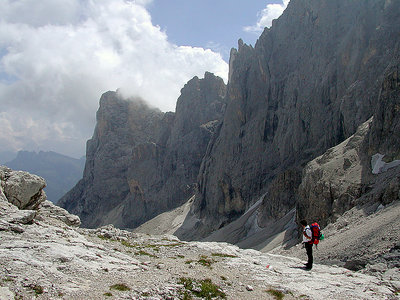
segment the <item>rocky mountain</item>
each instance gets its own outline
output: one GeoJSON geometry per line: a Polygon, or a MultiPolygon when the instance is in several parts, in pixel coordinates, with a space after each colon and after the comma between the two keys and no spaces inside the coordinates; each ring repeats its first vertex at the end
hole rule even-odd
{"type": "MultiPolygon", "coordinates": [[[[187,239],[199,239],[239,218],[258,200],[264,197],[257,211],[257,226],[266,227],[284,217],[297,207],[297,219],[302,217],[317,218],[323,225],[333,220],[342,213],[356,204],[345,197],[333,205],[328,194],[323,216],[321,210],[312,212],[303,209],[316,203],[308,194],[298,193],[298,187],[304,180],[303,169],[306,164],[355,133],[358,126],[369,119],[378,109],[379,115],[373,125],[380,129],[381,143],[393,144],[398,134],[392,135],[394,128],[389,121],[384,121],[385,125],[377,123],[386,115],[396,115],[396,92],[385,101],[382,97],[385,92],[381,87],[390,69],[399,64],[400,3],[396,1],[316,1],[292,0],[281,17],[275,21],[270,29],[265,29],[254,48],[239,41],[239,48],[231,51],[229,82],[227,88],[227,106],[222,125],[204,157],[199,175],[199,189],[185,226],[177,233],[179,237],[187,239]],[[390,107],[379,104],[383,101],[391,102],[390,107]]],[[[374,133],[368,150],[366,161],[378,150],[378,133],[374,133]]],[[[315,200],[325,191],[315,190],[315,200]]],[[[391,158],[396,153],[392,145],[391,158]]],[[[363,174],[369,173],[365,168],[363,174]]],[[[325,187],[327,193],[330,187],[325,187]]]]}
{"type": "Polygon", "coordinates": [[[107,92],[100,98],[100,107],[97,113],[97,123],[93,137],[87,144],[86,164],[83,179],[67,194],[61,200],[60,205],[81,217],[83,226],[92,227],[108,224],[113,224],[121,228],[134,228],[160,213],[181,205],[194,193],[200,165],[212,134],[219,125],[225,106],[226,87],[222,80],[210,73],[206,73],[204,79],[194,78],[185,85],[177,102],[175,113],[163,113],[157,109],[148,107],[143,101],[135,99],[123,99],[115,92],[107,92]]]}
{"type": "Polygon", "coordinates": [[[325,299],[334,297],[340,299],[397,299],[399,288],[399,273],[394,270],[383,272],[378,265],[368,265],[365,272],[355,272],[340,267],[315,264],[313,271],[309,272],[298,267],[303,263],[301,259],[263,253],[253,250],[244,250],[230,244],[211,242],[184,242],[171,235],[153,236],[128,232],[110,225],[95,229],[79,229],[80,219],[46,200],[43,188],[46,184],[42,177],[0,166],[0,255],[2,266],[0,270],[0,299],[149,299],[279,299],[325,299]]]}
{"type": "Polygon", "coordinates": [[[76,159],[51,151],[47,152],[41,151],[39,152],[19,151],[16,158],[4,164],[15,170],[21,170],[36,174],[42,177],[46,180],[47,184],[45,191],[48,199],[55,203],[71,189],[72,189],[77,182],[81,179],[83,172],[85,161],[85,159],[76,159]]]}
{"type": "Polygon", "coordinates": [[[9,151],[0,151],[0,164],[2,164],[2,165],[16,158],[17,154],[17,152],[9,151]]]}
{"type": "Polygon", "coordinates": [[[87,143],[87,161],[83,179],[62,200],[61,205],[81,217],[83,226],[94,227],[110,223],[121,228],[134,228],[142,224],[136,231],[172,233],[182,240],[197,240],[227,242],[243,247],[266,251],[284,251],[298,242],[297,220],[305,218],[318,222],[337,238],[337,245],[329,244],[331,251],[337,251],[337,257],[327,250],[329,258],[324,262],[369,261],[377,262],[377,256],[386,255],[398,265],[397,243],[400,230],[392,230],[383,248],[374,233],[374,244],[361,243],[348,254],[349,247],[339,239],[351,237],[356,220],[351,215],[358,216],[373,227],[375,216],[384,227],[399,228],[392,214],[400,198],[399,131],[400,2],[383,0],[371,1],[323,0],[317,1],[291,0],[283,15],[264,31],[253,48],[239,41],[239,48],[231,50],[229,80],[227,86],[218,78],[207,72],[204,79],[193,78],[183,89],[175,113],[164,113],[148,107],[142,102],[121,99],[116,92],[108,92],[101,97],[94,137],[87,143]],[[382,221],[384,214],[390,216],[390,222],[382,221]]]}
{"type": "Polygon", "coordinates": [[[396,200],[400,200],[400,159],[400,140],[399,136],[400,120],[398,112],[400,101],[400,64],[388,70],[388,74],[383,81],[376,109],[373,118],[361,125],[354,135],[339,145],[329,150],[321,156],[307,164],[304,170],[302,183],[299,187],[299,200],[297,206],[299,218],[319,218],[323,225],[335,220],[345,212],[355,206],[369,206],[377,204],[387,205],[396,200]],[[380,155],[385,156],[392,166],[381,172],[374,172],[376,162],[373,158],[380,155]]]}

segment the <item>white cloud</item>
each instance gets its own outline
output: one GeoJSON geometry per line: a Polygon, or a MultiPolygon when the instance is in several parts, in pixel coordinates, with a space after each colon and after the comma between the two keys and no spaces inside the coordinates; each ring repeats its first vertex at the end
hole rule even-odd
{"type": "Polygon", "coordinates": [[[1,131],[0,151],[12,149],[43,150],[53,150],[76,156],[83,154],[86,140],[92,134],[99,97],[104,91],[120,89],[125,96],[140,96],[163,111],[174,110],[176,101],[184,84],[195,75],[202,77],[205,71],[213,72],[227,80],[228,67],[219,54],[201,48],[181,47],[169,43],[166,34],[151,23],[151,17],[145,7],[152,0],[104,0],[100,1],[88,0],[0,0],[0,96],[0,126],[8,129],[1,131]]]}
{"type": "Polygon", "coordinates": [[[283,4],[268,4],[265,9],[258,13],[258,20],[256,24],[257,25],[247,26],[242,29],[247,32],[252,32],[258,34],[259,34],[263,31],[265,27],[269,27],[268,28],[272,26],[272,21],[280,16],[286,8],[290,0],[282,0],[283,4]]]}

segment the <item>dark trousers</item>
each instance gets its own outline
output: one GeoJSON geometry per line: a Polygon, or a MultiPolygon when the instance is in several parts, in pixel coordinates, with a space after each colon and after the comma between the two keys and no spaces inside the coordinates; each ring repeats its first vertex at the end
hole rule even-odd
{"type": "Polygon", "coordinates": [[[313,264],[313,257],[312,250],[313,244],[309,243],[305,243],[306,252],[307,252],[308,261],[306,265],[307,268],[311,269],[313,264]]]}

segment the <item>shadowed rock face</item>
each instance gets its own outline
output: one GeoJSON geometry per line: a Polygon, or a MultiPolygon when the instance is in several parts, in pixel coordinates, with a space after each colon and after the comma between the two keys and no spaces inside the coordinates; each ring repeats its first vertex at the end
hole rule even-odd
{"type": "Polygon", "coordinates": [[[260,218],[262,224],[270,219],[279,218],[282,212],[270,208],[278,207],[282,197],[275,187],[281,187],[283,193],[290,193],[286,211],[295,206],[296,185],[300,183],[301,168],[309,161],[352,135],[360,124],[372,116],[377,106],[380,87],[387,67],[398,61],[400,21],[400,3],[395,1],[316,1],[292,0],[283,15],[275,21],[271,29],[266,29],[254,47],[244,45],[240,40],[238,49],[231,52],[229,81],[227,93],[228,104],[221,128],[209,147],[201,168],[199,178],[199,189],[192,211],[194,218],[199,220],[194,231],[189,234],[193,238],[203,237],[240,216],[262,194],[269,192],[260,208],[267,215],[260,218]]]}
{"type": "Polygon", "coordinates": [[[388,75],[383,82],[378,104],[378,108],[374,114],[374,121],[370,133],[368,143],[368,153],[372,155],[378,152],[384,154],[388,160],[400,160],[400,64],[393,67],[388,71],[388,75]]]}
{"type": "MultiPolygon", "coordinates": [[[[325,224],[354,205],[368,188],[370,177],[368,166],[369,156],[379,151],[392,159],[399,159],[397,143],[391,140],[398,137],[397,102],[398,72],[386,78],[388,68],[399,65],[400,38],[400,1],[324,0],[318,1],[292,0],[283,15],[261,35],[254,48],[239,41],[239,48],[231,51],[229,81],[227,89],[221,80],[208,73],[202,81],[195,77],[183,88],[175,113],[162,113],[138,102],[125,101],[112,91],[102,96],[95,133],[87,146],[87,163],[83,179],[64,198],[61,205],[81,216],[84,226],[93,227],[109,223],[122,227],[133,228],[159,213],[180,205],[195,192],[197,174],[198,189],[186,226],[182,226],[178,236],[187,239],[201,238],[239,218],[261,195],[265,195],[257,210],[256,224],[262,226],[273,223],[297,208],[297,215],[313,218],[319,211],[306,211],[321,195],[312,191],[313,184],[317,182],[324,196],[324,214],[321,223],[325,224]],[[339,177],[319,176],[322,168],[331,168],[329,162],[336,159],[336,153],[325,151],[349,138],[350,145],[345,147],[347,158],[343,154],[341,168],[331,167],[343,172],[345,178],[357,163],[357,181],[344,186],[345,194],[341,193],[343,185],[339,177]],[[303,171],[306,164],[323,154],[326,160],[315,163],[308,177],[303,171]],[[332,181],[337,182],[333,198],[324,184],[332,181]],[[374,121],[357,133],[356,129],[374,115],[374,121]],[[304,192],[297,192],[301,182],[304,192]],[[365,150],[369,155],[358,155],[365,150]]],[[[391,194],[396,193],[398,184],[394,181],[391,194]]],[[[380,191],[387,194],[383,188],[370,197],[375,199],[380,191]]]]}
{"type": "Polygon", "coordinates": [[[390,160],[398,158],[400,154],[400,120],[399,116],[400,92],[399,65],[389,68],[387,75],[383,81],[378,100],[378,107],[372,119],[362,124],[354,135],[342,143],[330,149],[321,156],[307,164],[303,173],[303,179],[299,189],[299,197],[297,205],[298,219],[316,220],[323,225],[334,221],[345,212],[355,206],[377,203],[385,205],[400,199],[400,167],[395,167],[381,174],[373,174],[371,166],[371,156],[378,152],[382,153],[390,160]]]}
{"type": "Polygon", "coordinates": [[[214,129],[218,125],[225,108],[224,96],[226,92],[226,87],[222,80],[207,72],[204,79],[194,78],[186,84],[177,103],[176,113],[165,113],[149,107],[141,101],[122,100],[116,92],[107,92],[101,97],[99,109],[97,113],[97,123],[93,137],[87,144],[86,164],[83,179],[67,194],[61,200],[60,205],[81,217],[83,226],[94,227],[110,223],[122,228],[134,228],[158,214],[181,205],[194,193],[195,184],[201,162],[214,129]]]}

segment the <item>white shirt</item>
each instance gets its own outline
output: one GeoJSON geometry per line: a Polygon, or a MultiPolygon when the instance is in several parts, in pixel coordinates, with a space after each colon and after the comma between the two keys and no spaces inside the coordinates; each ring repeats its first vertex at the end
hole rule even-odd
{"type": "Polygon", "coordinates": [[[307,225],[304,229],[303,233],[304,232],[305,232],[307,236],[309,236],[310,238],[308,238],[303,234],[303,243],[306,243],[311,241],[311,235],[312,236],[311,230],[309,225],[307,225]]]}

